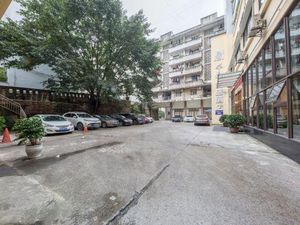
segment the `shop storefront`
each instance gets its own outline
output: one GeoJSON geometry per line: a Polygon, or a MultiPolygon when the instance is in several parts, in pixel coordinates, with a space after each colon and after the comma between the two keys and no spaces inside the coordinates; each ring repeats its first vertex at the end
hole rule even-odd
{"type": "Polygon", "coordinates": [[[243,75],[243,92],[233,91],[237,95],[234,99],[236,103],[235,111],[242,108],[243,113],[247,118],[247,124],[252,133],[260,134],[271,142],[276,143],[274,140],[286,140],[285,148],[292,151],[292,154],[300,152],[300,57],[300,3],[298,1],[281,21],[275,31],[270,37],[253,62],[247,69],[243,75]],[[243,105],[239,106],[240,99],[242,99],[243,105]],[[241,98],[240,93],[244,93],[241,98]]]}

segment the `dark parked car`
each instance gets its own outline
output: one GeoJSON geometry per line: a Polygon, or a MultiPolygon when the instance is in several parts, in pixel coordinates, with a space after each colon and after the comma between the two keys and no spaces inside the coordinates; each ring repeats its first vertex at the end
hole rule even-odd
{"type": "Polygon", "coordinates": [[[209,127],[210,123],[209,118],[206,114],[204,114],[196,116],[194,123],[194,125],[208,125],[209,127]]]}
{"type": "Polygon", "coordinates": [[[119,125],[119,121],[110,117],[106,115],[95,115],[94,117],[98,118],[101,122],[101,126],[102,128],[113,127],[118,127],[119,125]]]}
{"type": "Polygon", "coordinates": [[[183,117],[179,115],[174,115],[176,116],[172,117],[172,122],[183,122],[183,117]]]}
{"type": "Polygon", "coordinates": [[[127,118],[132,120],[134,125],[140,125],[145,123],[143,118],[141,118],[135,115],[136,114],[129,113],[125,113],[123,114],[119,114],[127,118]]]}
{"type": "Polygon", "coordinates": [[[125,117],[121,115],[110,115],[110,117],[119,121],[120,126],[130,126],[134,123],[133,122],[132,120],[125,117]]]}

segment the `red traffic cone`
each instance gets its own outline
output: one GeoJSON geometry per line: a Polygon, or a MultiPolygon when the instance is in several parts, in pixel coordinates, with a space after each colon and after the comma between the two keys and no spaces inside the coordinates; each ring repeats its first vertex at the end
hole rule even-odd
{"type": "Polygon", "coordinates": [[[2,143],[11,143],[11,140],[10,135],[8,129],[9,128],[5,128],[3,135],[2,143]]]}
{"type": "Polygon", "coordinates": [[[87,135],[88,131],[88,129],[85,125],[84,127],[84,130],[83,131],[84,135],[87,135]]]}

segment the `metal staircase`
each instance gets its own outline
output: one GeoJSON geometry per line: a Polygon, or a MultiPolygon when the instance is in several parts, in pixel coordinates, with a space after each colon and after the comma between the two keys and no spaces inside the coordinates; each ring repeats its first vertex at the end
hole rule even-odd
{"type": "Polygon", "coordinates": [[[20,118],[24,118],[26,117],[26,113],[25,112],[22,108],[20,104],[0,94],[0,107],[1,107],[10,111],[20,116],[20,118]]]}

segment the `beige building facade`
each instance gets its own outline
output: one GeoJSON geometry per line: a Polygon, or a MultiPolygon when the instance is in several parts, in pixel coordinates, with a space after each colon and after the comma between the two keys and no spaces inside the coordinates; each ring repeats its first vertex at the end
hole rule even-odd
{"type": "Polygon", "coordinates": [[[231,73],[228,73],[228,68],[230,60],[230,56],[232,48],[232,40],[231,42],[232,37],[225,32],[223,33],[212,37],[211,42],[211,49],[212,53],[211,64],[211,71],[212,75],[211,79],[212,99],[211,98],[212,110],[212,124],[219,124],[219,118],[224,114],[231,114],[231,90],[232,82],[227,82],[232,80],[228,79],[231,75],[231,73]]]}
{"type": "Polygon", "coordinates": [[[171,32],[161,36],[160,40],[161,46],[160,56],[163,63],[161,74],[161,82],[157,87],[153,89],[154,95],[154,107],[159,108],[165,111],[166,119],[170,119],[173,115],[179,115],[183,116],[190,115],[194,116],[205,113],[211,116],[211,38],[217,34],[224,32],[224,16],[218,17],[216,13],[201,19],[200,25],[191,28],[179,33],[175,34],[171,32]]]}
{"type": "Polygon", "coordinates": [[[227,34],[232,37],[232,50],[230,54],[230,60],[227,73],[241,73],[232,88],[231,93],[232,113],[237,113],[245,115],[247,119],[247,128],[249,133],[254,135],[261,140],[277,148],[284,153],[300,160],[300,46],[300,0],[226,0],[226,24],[227,34]]]}
{"type": "Polygon", "coordinates": [[[8,7],[12,1],[13,0],[1,0],[0,3],[0,19],[2,18],[8,7]]]}

